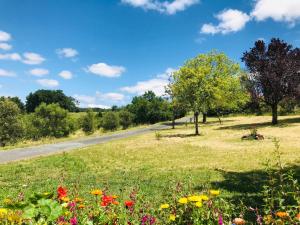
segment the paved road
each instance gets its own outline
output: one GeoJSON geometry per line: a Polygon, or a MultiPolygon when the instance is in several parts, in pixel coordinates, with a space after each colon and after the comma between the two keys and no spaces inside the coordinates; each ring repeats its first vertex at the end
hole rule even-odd
{"type": "MultiPolygon", "coordinates": [[[[18,148],[10,150],[4,151],[0,151],[0,164],[5,163],[37,157],[71,150],[92,145],[98,144],[110,141],[128,137],[141,134],[152,132],[156,130],[165,129],[169,128],[168,123],[163,125],[154,125],[144,128],[136,129],[114,134],[80,139],[67,141],[53,144],[49,144],[37,146],[22,148],[18,148]]],[[[179,120],[179,122],[183,122],[184,118],[179,120]]]]}

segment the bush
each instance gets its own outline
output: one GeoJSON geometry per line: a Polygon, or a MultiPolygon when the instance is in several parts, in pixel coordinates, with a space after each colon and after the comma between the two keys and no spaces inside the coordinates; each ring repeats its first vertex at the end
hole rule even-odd
{"type": "Polygon", "coordinates": [[[8,100],[2,100],[4,101],[0,101],[0,146],[4,146],[10,143],[12,143],[11,144],[16,142],[22,137],[23,133],[23,129],[22,124],[20,118],[20,110],[17,105],[13,102],[8,100]]]}
{"type": "Polygon", "coordinates": [[[119,126],[119,117],[117,113],[113,112],[109,112],[105,113],[102,119],[102,126],[104,130],[116,130],[119,126]]]}
{"type": "Polygon", "coordinates": [[[90,108],[86,113],[82,119],[81,126],[82,130],[87,134],[91,134],[94,133],[96,126],[96,122],[94,113],[90,108]]]}
{"type": "Polygon", "coordinates": [[[123,129],[127,129],[133,122],[134,115],[128,111],[127,110],[123,110],[119,112],[120,124],[121,125],[123,129]]]}
{"type": "Polygon", "coordinates": [[[57,138],[67,136],[72,132],[73,132],[75,127],[73,123],[74,123],[70,118],[68,115],[68,111],[64,109],[63,109],[57,104],[51,104],[47,105],[43,103],[38,107],[36,109],[34,115],[32,118],[32,122],[33,126],[37,129],[39,138],[40,137],[44,137],[48,136],[57,137],[57,138]]]}

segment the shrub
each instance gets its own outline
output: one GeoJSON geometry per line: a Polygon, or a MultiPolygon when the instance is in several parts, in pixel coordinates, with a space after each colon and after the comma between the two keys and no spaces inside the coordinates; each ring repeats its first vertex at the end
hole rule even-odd
{"type": "Polygon", "coordinates": [[[121,125],[123,129],[127,129],[133,122],[134,115],[128,111],[127,110],[123,110],[119,112],[120,124],[121,125]]]}
{"type": "Polygon", "coordinates": [[[90,134],[94,133],[96,126],[96,122],[94,113],[90,108],[86,113],[82,119],[81,124],[82,129],[86,134],[90,134]]]}
{"type": "Polygon", "coordinates": [[[33,126],[38,130],[39,136],[40,137],[44,137],[48,136],[57,137],[57,138],[67,136],[72,132],[74,131],[74,127],[75,127],[71,119],[69,118],[67,110],[63,109],[57,104],[51,104],[47,105],[43,103],[38,107],[36,108],[32,121],[33,126]]]}
{"type": "Polygon", "coordinates": [[[119,117],[117,113],[115,112],[109,112],[105,113],[102,119],[102,126],[104,130],[116,130],[119,126],[119,117]]]}
{"type": "Polygon", "coordinates": [[[162,134],[158,131],[157,132],[156,130],[155,135],[156,140],[160,140],[162,138],[162,134]]]}
{"type": "Polygon", "coordinates": [[[22,124],[20,118],[20,110],[17,105],[13,102],[8,100],[2,100],[4,101],[0,101],[0,146],[4,146],[10,143],[14,143],[16,142],[22,137],[23,133],[22,124]]]}

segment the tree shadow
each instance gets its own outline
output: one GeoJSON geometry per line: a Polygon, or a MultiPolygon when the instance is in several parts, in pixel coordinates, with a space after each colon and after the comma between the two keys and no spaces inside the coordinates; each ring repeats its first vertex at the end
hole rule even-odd
{"type": "Polygon", "coordinates": [[[172,134],[168,135],[162,135],[162,137],[171,138],[177,138],[177,137],[181,138],[185,138],[190,137],[198,136],[200,135],[192,134],[172,134]]]}
{"type": "Polygon", "coordinates": [[[223,126],[216,129],[218,130],[228,130],[226,129],[241,130],[250,129],[254,127],[258,128],[269,127],[274,127],[283,128],[295,123],[300,123],[300,117],[296,117],[294,118],[290,118],[280,119],[278,124],[273,126],[271,122],[254,123],[242,124],[241,124],[229,126],[223,126]]]}

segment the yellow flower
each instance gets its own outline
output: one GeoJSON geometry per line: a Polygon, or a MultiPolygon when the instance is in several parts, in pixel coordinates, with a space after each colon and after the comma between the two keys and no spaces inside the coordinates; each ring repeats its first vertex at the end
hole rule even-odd
{"type": "Polygon", "coordinates": [[[3,208],[0,208],[0,219],[5,218],[8,213],[7,209],[3,208]]]}
{"type": "Polygon", "coordinates": [[[201,196],[189,196],[188,199],[188,201],[193,202],[197,202],[202,201],[202,200],[201,196]]]}
{"type": "Polygon", "coordinates": [[[3,203],[8,205],[12,204],[12,200],[8,198],[7,198],[3,200],[3,203]]]}
{"type": "Polygon", "coordinates": [[[174,214],[170,214],[169,219],[171,221],[175,221],[176,220],[176,216],[174,214]]]}
{"type": "Polygon", "coordinates": [[[184,198],[180,198],[178,202],[182,204],[187,204],[188,200],[187,198],[183,197],[184,198]]]}
{"type": "Polygon", "coordinates": [[[62,197],[61,200],[65,202],[69,202],[71,200],[67,197],[62,197]]]}
{"type": "Polygon", "coordinates": [[[207,195],[202,195],[200,196],[203,201],[208,201],[209,199],[207,195]]]}
{"type": "Polygon", "coordinates": [[[170,207],[170,205],[166,203],[167,204],[162,204],[160,207],[160,209],[166,209],[170,207]]]}
{"type": "Polygon", "coordinates": [[[210,190],[210,194],[216,196],[218,196],[220,193],[220,191],[218,190],[210,190]]]}
{"type": "Polygon", "coordinates": [[[93,195],[97,195],[95,196],[99,195],[102,195],[102,191],[99,189],[94,189],[96,190],[92,190],[91,193],[93,195]]]}
{"type": "Polygon", "coordinates": [[[199,208],[203,206],[201,205],[203,205],[201,201],[198,202],[197,203],[196,201],[195,206],[199,208]]]}

